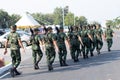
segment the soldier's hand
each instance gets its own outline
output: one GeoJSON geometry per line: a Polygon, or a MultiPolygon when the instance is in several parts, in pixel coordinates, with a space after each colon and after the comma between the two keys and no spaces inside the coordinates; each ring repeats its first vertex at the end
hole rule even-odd
{"type": "Polygon", "coordinates": [[[4,52],[4,55],[6,55],[7,51],[6,49],[4,52]]]}
{"type": "Polygon", "coordinates": [[[22,49],[22,52],[25,53],[25,49],[22,49]]]}

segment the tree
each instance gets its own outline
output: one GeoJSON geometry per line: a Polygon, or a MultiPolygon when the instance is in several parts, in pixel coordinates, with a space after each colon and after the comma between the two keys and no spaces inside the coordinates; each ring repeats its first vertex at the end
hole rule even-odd
{"type": "Polygon", "coordinates": [[[68,26],[73,26],[74,24],[74,14],[70,12],[65,16],[65,25],[68,26]]]}
{"type": "Polygon", "coordinates": [[[115,22],[114,22],[111,20],[107,20],[106,22],[106,26],[111,25],[109,26],[114,27],[115,26],[115,22]]]}
{"type": "Polygon", "coordinates": [[[87,19],[86,17],[82,16],[78,17],[75,17],[75,25],[81,26],[86,25],[88,24],[87,19]]]}
{"type": "Polygon", "coordinates": [[[54,16],[54,24],[57,25],[62,25],[63,23],[63,13],[62,8],[58,8],[58,7],[54,9],[53,18],[54,16]]]}
{"type": "Polygon", "coordinates": [[[10,17],[6,11],[2,10],[0,10],[0,26],[1,28],[5,28],[8,27],[6,23],[10,20],[10,17]]]}
{"type": "Polygon", "coordinates": [[[12,14],[10,17],[9,21],[7,22],[8,26],[14,25],[21,17],[21,16],[16,14],[12,14]]]}

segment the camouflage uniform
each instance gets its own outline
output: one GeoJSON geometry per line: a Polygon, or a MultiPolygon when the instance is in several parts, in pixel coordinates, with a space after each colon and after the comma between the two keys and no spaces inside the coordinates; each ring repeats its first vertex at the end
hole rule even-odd
{"type": "MultiPolygon", "coordinates": [[[[67,37],[65,33],[63,32],[59,32],[57,35],[57,43],[59,50],[59,57],[60,65],[63,66],[67,66],[66,61],[67,52],[65,42],[66,39],[67,41],[67,37]]],[[[60,29],[61,29],[61,28],[60,27],[60,29]]]]}
{"type": "Polygon", "coordinates": [[[112,37],[113,39],[113,33],[114,33],[112,29],[108,27],[105,31],[105,35],[107,43],[108,49],[108,51],[112,51],[110,49],[112,46],[113,42],[112,37]]]}
{"type": "Polygon", "coordinates": [[[102,36],[103,32],[101,28],[99,28],[95,30],[95,35],[96,45],[96,49],[98,53],[99,54],[100,54],[100,50],[101,50],[103,45],[102,36]]]}
{"type": "Polygon", "coordinates": [[[20,75],[21,73],[16,70],[18,69],[16,69],[19,65],[21,61],[20,47],[20,44],[22,48],[24,48],[21,42],[20,36],[17,32],[16,34],[16,25],[13,26],[11,26],[11,30],[12,30],[10,34],[8,34],[7,41],[5,45],[5,50],[4,54],[5,54],[7,50],[7,46],[9,42],[10,44],[11,55],[12,61],[12,68],[10,69],[10,73],[13,78],[15,75],[20,75]]]}
{"type": "Polygon", "coordinates": [[[19,34],[15,32],[12,32],[8,35],[7,40],[9,40],[10,44],[11,55],[12,61],[12,66],[15,68],[17,68],[19,65],[21,61],[20,47],[18,41],[19,38],[20,40],[20,35],[19,34]]]}
{"type": "Polygon", "coordinates": [[[71,52],[70,50],[71,56],[71,58],[75,61],[73,62],[78,62],[80,60],[78,59],[80,52],[80,42],[78,38],[78,36],[79,36],[77,31],[73,31],[68,33],[68,37],[70,41],[69,40],[70,44],[70,48],[71,52]]]}
{"type": "MultiPolygon", "coordinates": [[[[85,58],[83,59],[88,58],[88,54],[90,50],[90,39],[88,37],[88,30],[84,29],[80,32],[80,35],[83,43],[82,48],[83,58],[85,58]]],[[[85,27],[87,26],[82,26],[85,27]]]]}
{"type": "MultiPolygon", "coordinates": [[[[33,34],[35,35],[31,36],[31,40],[30,41],[32,44],[32,53],[34,65],[34,69],[39,69],[38,63],[39,63],[43,55],[42,51],[41,51],[40,47],[39,43],[40,45],[39,41],[41,41],[41,39],[39,35],[37,34],[33,34]],[[38,58],[37,60],[37,56],[38,54],[38,58]]],[[[37,30],[37,29],[36,28],[36,30],[37,30]]]]}
{"type": "Polygon", "coordinates": [[[90,50],[91,56],[94,56],[93,52],[95,48],[95,41],[96,43],[95,39],[94,34],[95,36],[95,30],[94,29],[90,29],[88,32],[88,33],[91,37],[93,39],[90,39],[90,50]]]}
{"type": "MultiPolygon", "coordinates": [[[[54,46],[53,41],[57,39],[56,38],[55,34],[54,34],[51,32],[47,33],[44,37],[44,41],[45,45],[46,52],[45,50],[47,61],[48,69],[49,71],[53,70],[52,64],[53,64],[55,57],[56,54],[54,46]]],[[[49,27],[48,30],[51,30],[53,28],[49,27]]]]}

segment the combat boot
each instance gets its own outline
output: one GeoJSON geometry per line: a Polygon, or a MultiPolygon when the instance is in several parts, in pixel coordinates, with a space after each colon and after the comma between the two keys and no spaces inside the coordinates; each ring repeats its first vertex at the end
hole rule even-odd
{"type": "Polygon", "coordinates": [[[109,48],[108,51],[109,52],[112,50],[109,48]]]}
{"type": "Polygon", "coordinates": [[[54,70],[53,69],[52,65],[48,65],[48,70],[50,71],[54,70]]]}
{"type": "Polygon", "coordinates": [[[64,60],[63,62],[64,66],[68,66],[68,65],[64,60]]]}
{"type": "Polygon", "coordinates": [[[92,51],[91,53],[91,57],[95,56],[94,55],[92,51]]]}
{"type": "Polygon", "coordinates": [[[60,60],[60,65],[61,67],[64,66],[63,62],[64,61],[60,60]]]}
{"type": "Polygon", "coordinates": [[[100,50],[97,50],[98,56],[100,54],[100,50]]]}
{"type": "Polygon", "coordinates": [[[35,64],[34,67],[35,70],[39,69],[39,68],[38,64],[35,64]]]}
{"type": "Polygon", "coordinates": [[[16,70],[18,69],[14,69],[16,75],[21,75],[21,73],[16,70]]]}

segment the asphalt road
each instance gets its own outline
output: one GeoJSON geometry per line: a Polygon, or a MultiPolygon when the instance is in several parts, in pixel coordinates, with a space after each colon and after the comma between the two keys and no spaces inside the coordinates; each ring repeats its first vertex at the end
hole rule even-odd
{"type": "MultiPolygon", "coordinates": [[[[120,48],[119,50],[120,42],[120,38],[119,36],[120,32],[116,31],[116,35],[118,35],[114,37],[114,43],[111,49],[113,50],[111,52],[107,52],[106,42],[104,42],[104,46],[103,47],[100,55],[97,55],[96,51],[94,52],[95,56],[93,57],[88,58],[90,59],[85,59],[85,60],[80,57],[79,58],[80,61],[78,63],[74,63],[71,59],[69,52],[67,58],[67,63],[70,65],[66,67],[60,67],[59,64],[58,55],[56,55],[55,63],[53,64],[54,70],[50,72],[49,72],[47,68],[45,54],[42,59],[42,60],[39,64],[40,68],[39,70],[35,70],[33,69],[32,58],[30,56],[24,60],[22,62],[18,70],[22,72],[22,75],[11,78],[10,74],[9,73],[1,79],[0,80],[120,80],[120,48]]],[[[29,49],[27,53],[31,53],[31,49],[30,51],[29,49]]]]}

